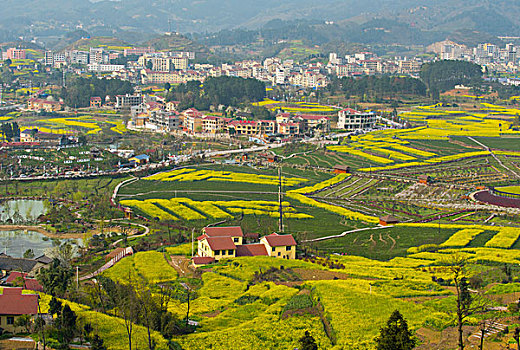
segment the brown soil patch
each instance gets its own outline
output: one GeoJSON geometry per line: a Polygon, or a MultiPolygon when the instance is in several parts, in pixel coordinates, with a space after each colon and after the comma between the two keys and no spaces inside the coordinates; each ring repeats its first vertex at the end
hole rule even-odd
{"type": "Polygon", "coordinates": [[[217,316],[223,311],[217,310],[207,313],[203,314],[200,315],[203,317],[212,318],[217,316]]]}
{"type": "Polygon", "coordinates": [[[289,310],[283,313],[281,317],[283,319],[294,316],[298,316],[307,315],[309,314],[315,316],[320,316],[320,311],[315,307],[311,307],[309,308],[299,309],[293,310],[289,310]]]}
{"type": "Polygon", "coordinates": [[[300,276],[302,280],[329,280],[338,279],[345,280],[350,278],[350,276],[344,273],[333,271],[329,271],[313,269],[312,270],[300,268],[295,268],[294,271],[300,276]]]}

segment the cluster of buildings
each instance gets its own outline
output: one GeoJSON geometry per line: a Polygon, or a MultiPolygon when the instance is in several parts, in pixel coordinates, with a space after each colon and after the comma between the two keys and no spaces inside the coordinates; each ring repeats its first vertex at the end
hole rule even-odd
{"type": "Polygon", "coordinates": [[[132,107],[132,118],[129,128],[161,132],[180,132],[190,134],[202,134],[211,135],[224,134],[232,136],[248,135],[265,138],[271,136],[278,135],[287,137],[330,132],[331,122],[329,117],[320,115],[310,115],[283,113],[278,114],[275,120],[249,120],[239,117],[232,118],[223,116],[207,115],[193,108],[180,112],[176,110],[176,102],[169,102],[165,104],[151,101],[143,103],[137,106],[132,107]]]}
{"type": "Polygon", "coordinates": [[[231,258],[245,256],[267,256],[285,259],[296,259],[296,242],[291,234],[282,235],[275,233],[262,237],[258,243],[254,243],[246,244],[244,235],[241,227],[207,227],[203,229],[202,235],[198,237],[197,254],[193,259],[194,266],[203,265],[212,263],[224,258],[231,258]]]}
{"type": "Polygon", "coordinates": [[[68,65],[74,70],[79,65],[94,73],[108,74],[121,79],[143,84],[177,84],[195,80],[203,81],[208,77],[232,76],[257,79],[272,85],[292,85],[307,88],[320,88],[326,86],[329,82],[325,68],[321,63],[298,63],[293,60],[282,60],[278,58],[268,58],[263,61],[249,60],[229,64],[225,63],[220,65],[204,64],[189,64],[195,57],[195,52],[158,52],[149,47],[140,47],[121,49],[117,50],[100,47],[101,48],[92,48],[88,51],[76,50],[68,50],[60,52],[47,51],[43,60],[44,65],[58,69],[68,65]]]}
{"type": "Polygon", "coordinates": [[[366,75],[385,74],[399,74],[416,75],[420,70],[421,66],[424,62],[418,58],[395,57],[393,60],[384,59],[371,52],[362,52],[351,55],[346,55],[342,58],[336,53],[329,53],[329,61],[326,67],[328,73],[340,77],[353,77],[366,75]]]}
{"type": "MultiPolygon", "coordinates": [[[[428,47],[428,51],[435,53],[439,59],[452,60],[461,60],[475,63],[484,66],[486,70],[501,73],[516,73],[520,72],[520,58],[519,56],[520,48],[511,43],[501,46],[490,43],[480,43],[475,47],[471,47],[448,40],[432,44],[428,47]]],[[[509,82],[502,82],[507,84],[509,82]]]]}

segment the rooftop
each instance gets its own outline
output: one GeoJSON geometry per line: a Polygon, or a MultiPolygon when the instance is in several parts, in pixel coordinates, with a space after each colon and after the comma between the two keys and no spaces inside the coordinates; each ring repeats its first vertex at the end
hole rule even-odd
{"type": "Polygon", "coordinates": [[[268,243],[271,247],[284,246],[296,246],[296,242],[293,237],[292,235],[280,235],[276,233],[274,233],[264,237],[267,241],[268,243]]]}
{"type": "Polygon", "coordinates": [[[38,313],[38,294],[22,294],[23,288],[3,288],[3,294],[0,294],[0,315],[34,315],[38,313]]]}
{"type": "Polygon", "coordinates": [[[243,237],[244,235],[242,230],[240,226],[236,226],[232,227],[205,227],[202,231],[209,237],[243,237]]]}
{"type": "Polygon", "coordinates": [[[253,244],[241,245],[237,246],[236,252],[236,256],[240,257],[241,256],[267,256],[268,254],[264,244],[258,243],[260,244],[253,244]]]}
{"type": "Polygon", "coordinates": [[[207,237],[206,239],[210,247],[213,251],[220,250],[233,250],[237,249],[231,237],[207,237]]]}

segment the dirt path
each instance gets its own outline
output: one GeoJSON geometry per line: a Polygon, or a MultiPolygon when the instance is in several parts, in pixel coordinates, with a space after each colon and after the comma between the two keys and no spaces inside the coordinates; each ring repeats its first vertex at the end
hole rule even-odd
{"type": "Polygon", "coordinates": [[[194,273],[193,272],[192,268],[190,267],[190,263],[188,259],[184,256],[170,256],[169,260],[165,254],[165,257],[169,265],[173,267],[176,270],[180,277],[190,276],[194,273]]]}

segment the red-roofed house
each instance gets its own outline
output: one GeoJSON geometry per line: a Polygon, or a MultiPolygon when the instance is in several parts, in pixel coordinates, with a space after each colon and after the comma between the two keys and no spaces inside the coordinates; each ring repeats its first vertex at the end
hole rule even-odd
{"type": "Polygon", "coordinates": [[[323,132],[330,132],[330,118],[325,116],[319,115],[297,115],[293,118],[297,121],[301,121],[303,123],[305,131],[314,130],[319,130],[323,132]]]}
{"type": "Polygon", "coordinates": [[[198,238],[198,256],[203,257],[208,257],[213,258],[217,261],[223,258],[235,257],[236,250],[236,246],[234,242],[232,237],[228,236],[218,237],[210,237],[205,234],[198,238]]]}
{"type": "Polygon", "coordinates": [[[22,273],[17,271],[14,271],[10,273],[5,282],[8,285],[19,287],[24,287],[24,289],[36,291],[43,292],[43,288],[37,280],[33,278],[28,278],[26,273],[22,273]]]}
{"type": "Polygon", "coordinates": [[[100,108],[102,105],[102,101],[101,97],[94,97],[90,98],[90,107],[93,108],[100,108]]]}
{"type": "Polygon", "coordinates": [[[259,243],[257,244],[248,244],[237,246],[236,255],[236,256],[240,257],[241,256],[268,256],[268,254],[266,248],[264,244],[259,243]]]}
{"type": "Polygon", "coordinates": [[[260,242],[265,245],[268,255],[287,259],[296,259],[296,242],[292,235],[282,235],[275,233],[272,234],[268,235],[261,238],[260,242]]]}
{"type": "Polygon", "coordinates": [[[28,100],[28,109],[34,111],[38,111],[53,112],[60,111],[62,108],[63,104],[59,102],[42,99],[41,99],[32,98],[28,100]]]}
{"type": "Polygon", "coordinates": [[[214,261],[217,261],[223,258],[229,258],[245,256],[272,256],[289,259],[295,259],[296,255],[296,243],[292,235],[279,235],[275,233],[268,236],[263,237],[259,243],[253,244],[243,244],[243,233],[241,227],[207,227],[203,229],[203,234],[197,238],[198,242],[198,249],[197,256],[192,259],[195,266],[205,265],[214,261]]]}
{"type": "Polygon", "coordinates": [[[0,294],[0,333],[6,332],[13,333],[18,333],[24,331],[22,327],[16,327],[15,324],[18,317],[25,315],[35,316],[38,312],[38,294],[22,294],[23,288],[4,288],[2,294],[0,294]]]}

